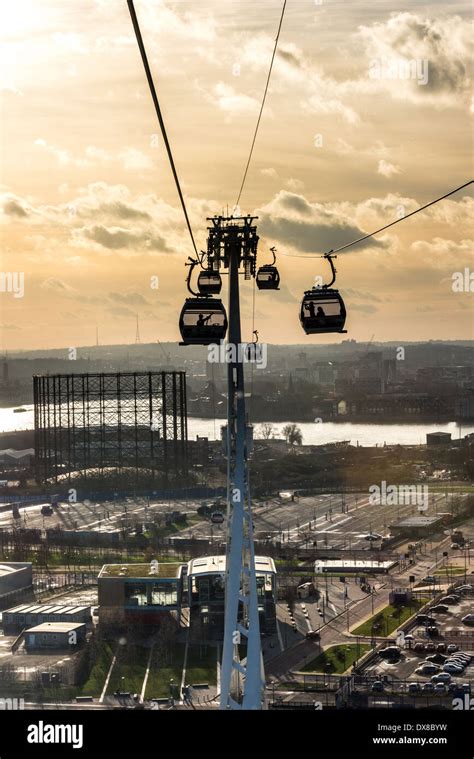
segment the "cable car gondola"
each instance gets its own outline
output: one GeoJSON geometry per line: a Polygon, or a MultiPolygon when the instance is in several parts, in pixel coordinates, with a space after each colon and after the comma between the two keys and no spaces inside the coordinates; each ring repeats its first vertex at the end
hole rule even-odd
{"type": "Polygon", "coordinates": [[[220,294],[222,287],[222,282],[221,275],[217,272],[207,269],[205,269],[199,273],[198,280],[198,288],[201,295],[216,295],[220,294]]]}
{"type": "Polygon", "coordinates": [[[275,248],[270,248],[273,255],[273,264],[265,265],[259,268],[256,277],[257,286],[259,290],[279,290],[280,276],[277,267],[275,266],[276,260],[275,248]]]}
{"type": "Polygon", "coordinates": [[[338,290],[332,288],[336,278],[336,273],[331,254],[326,254],[325,258],[330,262],[333,277],[330,283],[305,292],[301,305],[300,320],[306,334],[347,333],[344,328],[346,319],[346,310],[343,299],[338,290]]]}
{"type": "Polygon", "coordinates": [[[182,340],[181,345],[209,345],[222,342],[226,336],[228,324],[225,308],[221,300],[208,297],[187,298],[181,312],[179,324],[182,340]]]}

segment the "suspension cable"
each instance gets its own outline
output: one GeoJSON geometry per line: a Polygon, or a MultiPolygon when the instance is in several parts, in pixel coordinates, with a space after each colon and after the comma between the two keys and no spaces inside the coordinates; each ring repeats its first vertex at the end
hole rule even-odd
{"type": "Polygon", "coordinates": [[[133,0],[127,0],[128,5],[138,45],[141,55],[152,98],[158,119],[173,175],[180,200],[196,257],[199,258],[199,256],[182,191],[176,169],[161,110],[147,56],[136,13],[133,0]]]}
{"type": "MultiPolygon", "coordinates": [[[[467,187],[474,182],[474,180],[470,180],[464,184],[441,196],[410,213],[380,228],[373,232],[355,240],[336,249],[329,251],[329,254],[334,255],[374,236],[398,223],[407,219],[412,216],[445,199],[459,191],[467,187]]],[[[293,254],[282,251],[282,254],[294,258],[306,258],[308,259],[325,257],[318,255],[293,254]]]]}
{"type": "Polygon", "coordinates": [[[274,63],[285,12],[286,8],[287,0],[284,0],[277,34],[274,47],[269,70],[261,106],[254,134],[248,159],[244,173],[239,193],[234,207],[234,211],[239,205],[253,154],[254,149],[262,116],[265,104],[274,63]]]}

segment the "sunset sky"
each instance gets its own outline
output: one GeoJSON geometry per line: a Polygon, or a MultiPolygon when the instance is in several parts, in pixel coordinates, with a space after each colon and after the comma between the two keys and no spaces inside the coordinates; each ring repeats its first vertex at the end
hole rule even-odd
{"type": "MultiPolygon", "coordinates": [[[[1,5],[2,67],[1,195],[2,272],[24,272],[24,297],[0,292],[1,350],[53,348],[94,344],[98,325],[101,344],[134,342],[137,313],[143,342],[178,340],[178,316],[186,294],[184,261],[192,251],[144,74],[125,0],[19,0],[1,5]],[[151,289],[151,277],[159,277],[159,289],[151,289]]],[[[262,341],[272,343],[334,342],[340,337],[305,337],[298,321],[299,301],[318,274],[329,274],[320,260],[299,257],[323,253],[389,222],[472,178],[472,10],[470,2],[288,0],[273,77],[240,209],[259,216],[260,263],[269,263],[271,245],[289,255],[280,255],[281,292],[257,293],[255,323],[262,341]],[[418,78],[401,78],[409,61],[418,66],[418,78]],[[426,63],[429,80],[423,85],[421,74],[426,63]],[[389,66],[400,74],[392,79],[389,66]]],[[[136,0],[135,4],[199,249],[206,246],[206,218],[235,203],[260,105],[282,4],[279,0],[136,0]]],[[[368,340],[474,339],[474,292],[452,292],[452,273],[474,270],[471,189],[458,194],[338,258],[338,285],[346,300],[348,338],[368,340]]],[[[244,339],[251,339],[252,285],[243,282],[244,339]]]]}

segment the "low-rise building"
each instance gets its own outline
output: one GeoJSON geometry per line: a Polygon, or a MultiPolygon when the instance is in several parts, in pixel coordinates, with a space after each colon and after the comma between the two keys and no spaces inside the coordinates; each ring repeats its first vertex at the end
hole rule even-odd
{"type": "Polygon", "coordinates": [[[28,629],[24,634],[25,646],[27,651],[44,651],[70,649],[74,650],[84,642],[86,637],[86,625],[79,623],[55,622],[47,622],[28,629]]]}
{"type": "Polygon", "coordinates": [[[148,564],[104,565],[98,577],[99,623],[103,625],[120,626],[124,624],[142,624],[159,626],[165,618],[170,618],[171,612],[176,612],[174,618],[179,619],[181,606],[182,588],[182,569],[184,565],[177,563],[160,563],[153,561],[148,564]]]}
{"type": "MultiPolygon", "coordinates": [[[[225,583],[226,561],[226,555],[200,557],[190,561],[187,566],[187,585],[191,627],[197,630],[202,639],[222,639],[224,628],[225,598],[224,587],[225,583]]],[[[261,632],[272,633],[276,631],[276,610],[275,601],[277,594],[276,582],[278,577],[273,559],[268,557],[256,556],[255,561],[259,615],[261,632]]]]}
{"type": "Polygon", "coordinates": [[[48,603],[42,604],[24,604],[14,607],[5,610],[2,615],[2,622],[4,634],[9,635],[16,635],[22,630],[31,626],[40,625],[44,623],[82,623],[87,624],[91,623],[91,606],[78,606],[48,603]]]}

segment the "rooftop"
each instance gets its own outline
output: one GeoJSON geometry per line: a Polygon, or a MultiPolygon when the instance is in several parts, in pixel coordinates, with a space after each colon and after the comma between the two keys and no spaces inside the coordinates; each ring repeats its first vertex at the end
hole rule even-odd
{"type": "Polygon", "coordinates": [[[178,562],[168,563],[157,562],[153,565],[152,563],[136,564],[107,564],[103,566],[99,576],[101,578],[115,578],[119,577],[142,578],[151,578],[155,577],[176,579],[179,575],[179,571],[182,564],[178,562]]]}
{"type": "Polygon", "coordinates": [[[395,527],[423,527],[432,525],[442,520],[442,515],[436,515],[434,516],[417,516],[409,517],[405,518],[393,525],[395,527]]]}
{"type": "Polygon", "coordinates": [[[19,562],[17,563],[13,562],[11,563],[4,563],[0,564],[0,577],[13,573],[20,570],[23,570],[32,565],[24,562],[19,562]]]}
{"type": "MultiPolygon", "coordinates": [[[[218,556],[211,556],[201,557],[191,560],[188,564],[188,576],[193,575],[204,574],[225,573],[226,567],[226,555],[220,555],[218,556]]],[[[257,573],[271,573],[276,574],[276,569],[273,559],[269,557],[255,556],[255,566],[257,573]]]]}
{"type": "Polygon", "coordinates": [[[27,629],[26,633],[44,633],[48,632],[53,633],[67,633],[71,631],[76,630],[80,628],[85,628],[85,624],[83,623],[54,622],[46,622],[27,629]]]}
{"type": "Polygon", "coordinates": [[[24,604],[4,610],[3,611],[3,615],[8,614],[17,613],[24,614],[39,613],[54,614],[52,613],[61,614],[71,614],[80,612],[90,610],[90,606],[57,605],[57,604],[48,603],[40,604],[37,603],[33,604],[24,604]]]}

